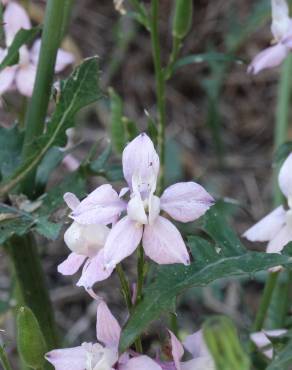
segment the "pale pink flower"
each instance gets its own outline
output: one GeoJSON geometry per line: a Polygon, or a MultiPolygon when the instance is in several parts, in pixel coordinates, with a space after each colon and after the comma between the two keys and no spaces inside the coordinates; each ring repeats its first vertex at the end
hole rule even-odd
{"type": "Polygon", "coordinates": [[[268,359],[272,359],[274,354],[273,348],[272,347],[272,343],[270,339],[271,338],[276,338],[281,336],[288,332],[287,331],[286,329],[278,329],[274,330],[270,330],[252,333],[250,336],[251,339],[257,347],[268,359]]]}
{"type": "Polygon", "coordinates": [[[267,48],[261,52],[255,57],[251,63],[248,68],[248,73],[255,74],[259,72],[264,69],[271,68],[275,67],[281,64],[288,54],[292,47],[292,21],[289,15],[289,8],[286,0],[271,0],[272,8],[272,22],[271,29],[274,39],[275,45],[267,48]]]}
{"type": "Polygon", "coordinates": [[[194,221],[205,213],[213,203],[213,199],[201,186],[194,182],[178,183],[167,188],[159,199],[155,194],[156,186],[159,169],[159,159],[152,142],[146,134],[141,134],[126,146],[123,153],[123,173],[132,194],[127,206],[127,215],[114,225],[106,241],[104,249],[104,255],[107,266],[111,268],[135,251],[141,240],[146,255],[154,261],[160,264],[182,263],[188,266],[189,262],[189,255],[183,239],[180,233],[173,223],[159,213],[162,209],[174,219],[181,222],[187,222],[194,221]]]}
{"type": "Polygon", "coordinates": [[[72,348],[58,349],[52,351],[46,354],[46,359],[54,366],[55,370],[111,370],[118,361],[118,347],[121,329],[117,321],[111,313],[104,301],[98,304],[97,313],[97,317],[96,336],[98,341],[102,343],[84,343],[80,346],[72,348]]]}
{"type": "MultiPolygon", "coordinates": [[[[12,89],[16,89],[23,95],[29,97],[32,95],[33,88],[36,75],[37,65],[40,51],[41,39],[35,41],[35,42],[30,50],[25,46],[21,46],[19,53],[19,60],[18,64],[13,66],[4,68],[0,73],[0,95],[12,89]]],[[[24,8],[12,0],[7,5],[3,15],[6,46],[10,46],[15,36],[20,29],[31,29],[31,24],[29,18],[24,8]]],[[[55,68],[55,72],[57,73],[61,71],[66,67],[74,62],[74,55],[59,48],[55,68]]],[[[0,48],[0,61],[1,63],[7,54],[7,49],[0,48]]]]}
{"type": "Polygon", "coordinates": [[[15,36],[20,29],[25,29],[27,30],[31,28],[31,23],[28,15],[25,9],[20,5],[17,2],[11,1],[7,3],[6,1],[7,5],[3,14],[4,31],[5,35],[6,46],[9,47],[11,44],[15,36]]]}
{"type": "MultiPolygon", "coordinates": [[[[64,240],[67,246],[72,252],[65,261],[58,266],[58,271],[64,275],[74,275],[84,263],[81,277],[77,283],[78,286],[83,286],[88,290],[97,282],[107,279],[111,274],[113,269],[104,269],[104,252],[103,248],[110,229],[104,225],[115,221],[122,208],[114,207],[111,213],[108,212],[103,219],[100,210],[103,206],[97,203],[98,199],[97,195],[101,193],[104,196],[108,195],[110,201],[112,201],[116,194],[116,201],[119,206],[123,207],[123,202],[121,202],[117,194],[110,185],[103,185],[97,189],[81,202],[73,193],[65,193],[64,199],[69,207],[73,210],[72,214],[77,213],[84,207],[90,212],[92,211],[90,207],[92,197],[95,201],[94,208],[99,218],[90,217],[94,223],[90,224],[83,224],[78,221],[74,221],[64,234],[64,240]]],[[[111,210],[109,206],[107,209],[111,210]]]]}
{"type": "Polygon", "coordinates": [[[282,192],[287,198],[288,208],[287,210],[281,205],[249,229],[242,235],[252,242],[258,241],[261,242],[268,242],[267,249],[267,253],[280,253],[285,246],[292,240],[292,152],[283,164],[280,170],[278,179],[280,188],[282,192]]]}
{"type": "Polygon", "coordinates": [[[163,370],[202,370],[200,369],[209,370],[216,370],[215,365],[211,355],[208,350],[203,338],[203,335],[201,329],[193,334],[188,336],[185,340],[182,345],[176,336],[170,331],[169,331],[171,342],[173,362],[158,362],[163,370]],[[191,354],[193,358],[187,361],[181,361],[184,354],[184,348],[191,354]]]}
{"type": "Polygon", "coordinates": [[[58,349],[52,351],[46,354],[46,359],[54,366],[55,370],[111,370],[115,369],[124,370],[160,370],[161,368],[152,360],[147,356],[138,356],[130,360],[129,354],[124,354],[119,357],[118,352],[118,348],[121,329],[119,324],[112,314],[107,306],[105,302],[100,302],[97,309],[96,336],[99,343],[84,343],[80,346],[72,348],[58,349]]]}

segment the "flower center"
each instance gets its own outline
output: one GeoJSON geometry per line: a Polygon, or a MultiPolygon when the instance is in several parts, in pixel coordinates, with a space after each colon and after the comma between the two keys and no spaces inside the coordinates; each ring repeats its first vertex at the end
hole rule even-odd
{"type": "Polygon", "coordinates": [[[117,360],[118,356],[116,351],[112,349],[108,348],[105,348],[99,344],[98,343],[94,344],[89,344],[87,343],[83,345],[86,346],[86,365],[85,369],[88,370],[111,370],[113,366],[117,360]]]}

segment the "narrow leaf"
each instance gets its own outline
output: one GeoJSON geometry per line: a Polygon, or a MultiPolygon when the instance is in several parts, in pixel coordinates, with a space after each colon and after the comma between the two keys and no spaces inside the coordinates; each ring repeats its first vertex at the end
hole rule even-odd
{"type": "Polygon", "coordinates": [[[8,49],[8,50],[7,54],[3,60],[0,65],[0,71],[4,69],[5,67],[14,65],[18,63],[19,59],[19,50],[23,45],[28,44],[34,40],[34,39],[40,31],[41,29],[40,27],[36,27],[28,30],[22,29],[18,31],[12,43],[8,49]]]}
{"type": "Polygon", "coordinates": [[[174,66],[174,70],[176,70],[181,67],[192,64],[196,64],[206,62],[234,62],[242,64],[243,60],[233,55],[215,52],[207,52],[209,53],[204,53],[200,54],[190,55],[182,58],[177,61],[174,66]]]}

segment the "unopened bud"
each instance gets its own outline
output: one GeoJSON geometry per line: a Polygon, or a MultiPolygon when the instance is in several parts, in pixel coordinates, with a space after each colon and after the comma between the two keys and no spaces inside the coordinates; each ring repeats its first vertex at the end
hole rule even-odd
{"type": "Polygon", "coordinates": [[[217,370],[249,370],[250,366],[249,359],[243,350],[239,341],[237,331],[231,320],[223,316],[218,316],[208,319],[203,326],[203,333],[205,342],[214,360],[217,370]]]}
{"type": "Polygon", "coordinates": [[[183,39],[187,34],[190,30],[192,23],[193,4],[193,0],[175,0],[175,6],[173,22],[173,28],[172,30],[173,36],[179,39],[183,39]]]}
{"type": "Polygon", "coordinates": [[[47,351],[46,343],[36,318],[32,311],[27,307],[20,307],[17,318],[17,329],[18,333],[17,338],[17,344],[19,353],[22,358],[24,363],[29,367],[33,369],[39,369],[43,367],[45,360],[44,356],[47,351]]]}

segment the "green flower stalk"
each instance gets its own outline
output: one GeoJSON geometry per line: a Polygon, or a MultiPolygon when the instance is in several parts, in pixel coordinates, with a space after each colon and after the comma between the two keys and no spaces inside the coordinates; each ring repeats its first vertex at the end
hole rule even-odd
{"type": "Polygon", "coordinates": [[[217,370],[248,370],[250,367],[250,363],[248,358],[241,346],[236,329],[231,320],[223,316],[215,316],[206,321],[203,326],[203,331],[204,339],[213,358],[217,370]]]}

